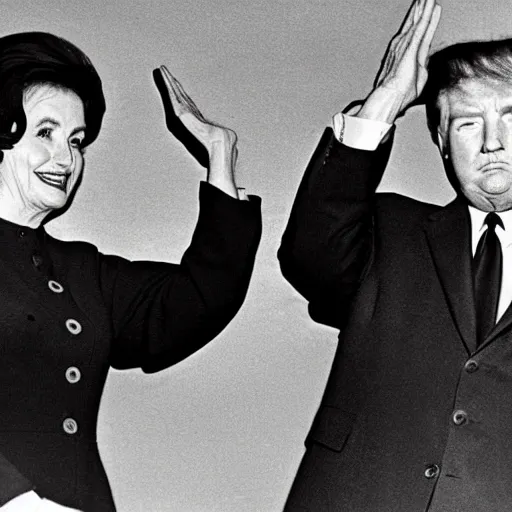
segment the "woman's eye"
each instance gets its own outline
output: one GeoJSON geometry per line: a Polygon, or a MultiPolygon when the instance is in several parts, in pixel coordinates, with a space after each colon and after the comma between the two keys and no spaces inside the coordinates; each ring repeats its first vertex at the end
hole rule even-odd
{"type": "Polygon", "coordinates": [[[71,146],[75,147],[76,148],[81,149],[83,141],[79,138],[72,138],[70,142],[71,146]]]}
{"type": "Polygon", "coordinates": [[[47,139],[51,139],[52,130],[49,128],[42,128],[37,132],[37,136],[41,138],[47,139]]]}

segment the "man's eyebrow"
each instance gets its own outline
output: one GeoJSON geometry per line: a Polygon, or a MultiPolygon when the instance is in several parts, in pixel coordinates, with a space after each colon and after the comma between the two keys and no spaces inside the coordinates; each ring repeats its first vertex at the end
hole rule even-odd
{"type": "MultiPolygon", "coordinates": [[[[463,117],[476,117],[482,115],[482,110],[480,110],[478,106],[467,103],[459,104],[457,107],[450,109],[449,119],[451,120],[456,118],[463,117]]],[[[512,103],[510,104],[506,104],[498,111],[502,114],[512,112],[512,103]]]]}
{"type": "MultiPolygon", "coordinates": [[[[55,119],[47,116],[47,117],[42,118],[36,125],[36,129],[42,125],[47,124],[47,123],[52,125],[55,127],[59,127],[61,126],[59,122],[55,119]]],[[[70,135],[73,135],[77,133],[82,131],[84,132],[86,131],[86,127],[84,124],[73,129],[70,135]]]]}
{"type": "Polygon", "coordinates": [[[469,117],[481,115],[482,109],[477,105],[470,103],[465,102],[461,102],[456,105],[450,108],[449,117],[451,119],[455,117],[469,117]]]}
{"type": "Polygon", "coordinates": [[[479,111],[463,109],[462,109],[450,112],[450,119],[460,117],[476,117],[481,115],[482,113],[479,111]]]}

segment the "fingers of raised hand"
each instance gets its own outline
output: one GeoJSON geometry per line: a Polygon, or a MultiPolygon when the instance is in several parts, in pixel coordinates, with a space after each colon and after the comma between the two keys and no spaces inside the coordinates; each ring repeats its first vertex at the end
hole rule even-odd
{"type": "Polygon", "coordinates": [[[394,37],[389,45],[383,70],[389,72],[392,62],[399,64],[403,58],[407,58],[407,54],[415,55],[417,61],[423,64],[426,60],[428,53],[440,16],[441,10],[440,6],[436,4],[435,0],[416,0],[412,5],[401,29],[394,37]]]}
{"type": "Polygon", "coordinates": [[[186,113],[190,113],[202,121],[204,121],[204,118],[199,110],[193,101],[185,91],[183,87],[180,83],[169,71],[166,66],[160,66],[160,70],[170,96],[171,101],[175,110],[177,116],[180,117],[186,113]]]}
{"type": "Polygon", "coordinates": [[[424,0],[415,0],[411,5],[404,19],[400,28],[397,33],[397,35],[405,33],[410,29],[413,23],[417,22],[419,15],[420,7],[422,3],[423,5],[424,0]]]}
{"type": "Polygon", "coordinates": [[[407,42],[412,41],[413,44],[419,44],[429,27],[436,5],[436,0],[415,0],[411,6],[401,27],[394,37],[392,41],[399,42],[404,40],[407,42]]]}
{"type": "Polygon", "coordinates": [[[424,0],[424,4],[422,8],[417,21],[413,27],[412,32],[412,44],[419,46],[421,42],[424,38],[430,26],[434,16],[434,12],[436,12],[436,7],[437,5],[435,0],[424,0]]]}
{"type": "Polygon", "coordinates": [[[160,70],[163,80],[169,94],[173,107],[177,116],[181,115],[184,111],[185,107],[176,85],[176,81],[165,66],[160,66],[159,70],[160,70]]]}
{"type": "Polygon", "coordinates": [[[409,42],[412,37],[413,31],[411,30],[418,21],[420,16],[420,12],[425,0],[415,0],[411,5],[398,31],[391,40],[387,48],[380,71],[375,81],[375,85],[379,85],[382,81],[391,71],[396,61],[401,59],[401,55],[403,51],[404,46],[408,46],[409,42]]]}
{"type": "Polygon", "coordinates": [[[420,65],[425,66],[428,57],[428,53],[436,30],[440,19],[442,9],[440,5],[436,4],[433,11],[432,15],[430,19],[425,33],[420,45],[418,52],[418,61],[420,65]]]}
{"type": "Polygon", "coordinates": [[[210,152],[213,144],[219,142],[230,146],[234,146],[237,140],[236,133],[228,128],[216,124],[206,119],[202,114],[194,102],[186,92],[181,84],[170,72],[166,66],[160,66],[160,70],[176,115],[188,131],[210,152]]]}
{"type": "Polygon", "coordinates": [[[176,78],[175,81],[178,90],[185,102],[188,107],[190,112],[192,113],[198,118],[205,121],[204,117],[201,113],[199,109],[194,102],[186,92],[180,82],[176,78]]]}

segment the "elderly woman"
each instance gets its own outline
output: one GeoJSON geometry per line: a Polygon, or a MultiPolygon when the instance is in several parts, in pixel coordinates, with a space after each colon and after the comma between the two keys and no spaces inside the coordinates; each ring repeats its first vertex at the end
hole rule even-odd
{"type": "Polygon", "coordinates": [[[261,231],[260,201],[258,197],[239,198],[234,176],[236,135],[230,130],[206,121],[165,66],[153,72],[166,108],[167,126],[208,169],[207,181],[200,184],[200,215],[192,240],[180,264],[129,261],[117,256],[106,256],[90,243],[59,241],[44,231],[43,223],[69,203],[79,183],[84,165],[84,151],[98,136],[105,108],[101,82],[89,59],[71,43],[50,34],[33,32],[10,35],[0,39],[0,304],[0,511],[43,511],[75,509],[88,512],[115,511],[115,507],[96,444],[96,422],[101,395],[109,368],[123,369],[141,367],[144,372],[155,372],[181,361],[213,339],[227,325],[242,305],[249,283],[261,231]]]}

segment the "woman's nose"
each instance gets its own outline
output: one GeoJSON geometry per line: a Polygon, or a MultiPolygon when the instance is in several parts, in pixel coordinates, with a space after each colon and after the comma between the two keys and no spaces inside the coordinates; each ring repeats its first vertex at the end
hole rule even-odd
{"type": "Polygon", "coordinates": [[[57,146],[54,155],[54,159],[55,163],[62,167],[66,168],[70,166],[73,161],[73,157],[71,149],[67,143],[62,143],[57,146]]]}

